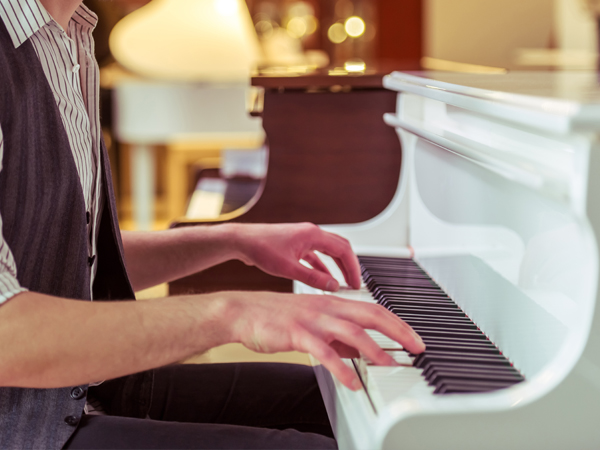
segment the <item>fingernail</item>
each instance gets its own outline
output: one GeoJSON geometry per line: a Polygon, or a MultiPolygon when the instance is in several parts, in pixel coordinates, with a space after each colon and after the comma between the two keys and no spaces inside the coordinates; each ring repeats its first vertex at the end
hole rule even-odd
{"type": "Polygon", "coordinates": [[[425,344],[421,337],[419,335],[415,334],[415,341],[417,344],[421,344],[424,348],[425,346],[425,344]]]}
{"type": "Polygon", "coordinates": [[[330,292],[334,292],[338,290],[339,288],[339,282],[338,284],[336,280],[331,279],[329,280],[328,281],[325,290],[330,292]]]}
{"type": "Polygon", "coordinates": [[[362,385],[361,381],[357,378],[355,378],[352,383],[351,386],[353,391],[359,390],[362,386],[362,385]]]}

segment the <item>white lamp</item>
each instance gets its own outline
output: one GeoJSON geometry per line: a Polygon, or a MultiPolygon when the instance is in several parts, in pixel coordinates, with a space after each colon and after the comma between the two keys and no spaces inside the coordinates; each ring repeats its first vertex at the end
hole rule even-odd
{"type": "Polygon", "coordinates": [[[260,58],[260,47],[245,0],[154,0],[147,5],[133,12],[118,23],[113,30],[110,37],[110,49],[117,61],[130,70],[147,77],[163,79],[188,81],[227,82],[247,82],[252,68],[260,58]]]}

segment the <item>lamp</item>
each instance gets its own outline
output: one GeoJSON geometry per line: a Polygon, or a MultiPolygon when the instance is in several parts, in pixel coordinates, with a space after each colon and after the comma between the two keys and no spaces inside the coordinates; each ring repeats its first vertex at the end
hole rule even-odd
{"type": "Polygon", "coordinates": [[[187,81],[230,82],[247,82],[251,69],[260,58],[260,47],[245,0],[154,0],[147,5],[133,12],[120,21],[113,30],[110,37],[111,52],[118,62],[130,70],[147,77],[152,78],[187,81]]]}

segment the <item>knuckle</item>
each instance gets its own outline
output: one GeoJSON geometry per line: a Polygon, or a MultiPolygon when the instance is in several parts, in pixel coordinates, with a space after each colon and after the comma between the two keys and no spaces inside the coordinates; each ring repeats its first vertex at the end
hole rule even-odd
{"type": "Polygon", "coordinates": [[[358,338],[362,336],[364,332],[364,331],[360,326],[353,324],[346,324],[344,327],[344,333],[348,336],[354,338],[358,338]]]}
{"type": "Polygon", "coordinates": [[[319,274],[315,271],[314,270],[309,273],[307,278],[308,284],[314,285],[318,283],[320,279],[320,278],[319,274]]]}
{"type": "Polygon", "coordinates": [[[327,345],[324,345],[320,350],[320,356],[324,359],[328,360],[334,358],[337,354],[334,349],[327,345]]]}

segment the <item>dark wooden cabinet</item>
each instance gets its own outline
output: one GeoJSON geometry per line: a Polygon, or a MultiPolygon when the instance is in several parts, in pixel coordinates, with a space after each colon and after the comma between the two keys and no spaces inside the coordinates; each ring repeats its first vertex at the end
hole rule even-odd
{"type": "MultiPolygon", "coordinates": [[[[396,93],[382,88],[382,72],[370,72],[360,75],[329,75],[326,70],[308,75],[293,77],[259,76],[253,78],[253,85],[264,90],[262,116],[269,149],[268,169],[267,175],[255,197],[248,205],[210,221],[181,221],[174,223],[174,227],[221,223],[226,221],[256,223],[300,222],[307,221],[319,224],[356,223],[370,219],[382,211],[390,202],[397,188],[401,163],[401,152],[399,140],[394,130],[383,122],[383,113],[395,111],[396,93]]],[[[291,291],[292,281],[272,277],[238,262],[230,262],[198,274],[170,283],[170,294],[206,292],[227,289],[291,291]]]]}

